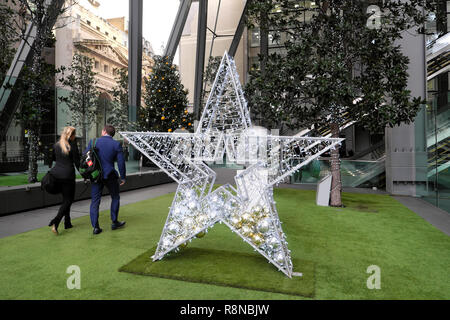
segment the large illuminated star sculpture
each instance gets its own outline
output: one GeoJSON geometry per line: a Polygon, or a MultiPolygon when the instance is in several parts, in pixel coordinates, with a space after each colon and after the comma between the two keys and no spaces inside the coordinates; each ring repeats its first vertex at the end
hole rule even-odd
{"type": "Polygon", "coordinates": [[[273,186],[283,181],[297,170],[338,145],[343,139],[283,136],[255,133],[233,59],[226,52],[223,57],[200,121],[195,133],[121,132],[121,135],[179,184],[155,253],[152,257],[154,261],[161,259],[170,252],[184,246],[195,237],[201,238],[209,228],[218,222],[222,222],[290,278],[293,274],[293,267],[285,236],[282,229],[273,197],[273,186]],[[205,164],[223,160],[225,152],[228,160],[247,164],[247,168],[235,176],[236,188],[228,184],[211,191],[217,174],[205,164]]]}

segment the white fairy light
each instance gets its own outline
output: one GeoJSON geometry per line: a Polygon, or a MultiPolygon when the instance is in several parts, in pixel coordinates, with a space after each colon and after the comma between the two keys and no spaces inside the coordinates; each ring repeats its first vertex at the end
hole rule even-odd
{"type": "Polygon", "coordinates": [[[273,187],[282,182],[296,171],[340,143],[343,139],[329,139],[295,136],[277,136],[265,134],[253,129],[248,108],[233,59],[225,53],[218,71],[207,102],[195,133],[123,132],[119,133],[160,168],[179,184],[155,253],[152,257],[154,261],[162,259],[165,255],[184,246],[193,239],[203,237],[207,230],[217,222],[226,224],[235,233],[289,277],[293,276],[293,268],[290,255],[273,198],[273,187]],[[236,189],[228,183],[212,191],[216,176],[215,172],[204,163],[222,160],[226,152],[229,161],[237,162],[241,160],[251,165],[235,177],[236,189]],[[241,159],[241,151],[259,155],[256,159],[241,159]]]}

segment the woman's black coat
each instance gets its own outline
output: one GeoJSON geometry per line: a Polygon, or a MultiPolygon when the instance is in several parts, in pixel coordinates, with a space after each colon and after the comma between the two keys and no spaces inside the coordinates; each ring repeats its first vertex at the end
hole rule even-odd
{"type": "Polygon", "coordinates": [[[80,158],[79,151],[76,143],[74,140],[73,142],[69,141],[70,147],[70,151],[67,155],[63,153],[58,141],[53,147],[52,159],[49,166],[51,167],[54,160],[56,162],[55,166],[50,170],[53,176],[58,179],[66,179],[75,180],[75,171],[74,166],[79,170],[80,158]]]}

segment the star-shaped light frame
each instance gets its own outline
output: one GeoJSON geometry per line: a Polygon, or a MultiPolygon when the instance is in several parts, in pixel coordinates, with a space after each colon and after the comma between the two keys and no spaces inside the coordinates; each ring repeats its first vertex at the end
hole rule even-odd
{"type": "Polygon", "coordinates": [[[170,252],[184,246],[195,237],[201,238],[209,228],[218,222],[223,223],[290,278],[294,274],[290,253],[273,198],[273,186],[283,181],[299,169],[341,143],[343,139],[285,136],[277,136],[255,132],[250,119],[250,115],[233,59],[225,52],[200,121],[195,133],[121,132],[119,133],[179,184],[174,198],[155,253],[152,257],[154,261],[161,259],[170,252]],[[223,160],[225,152],[228,160],[247,164],[247,168],[235,176],[236,188],[228,184],[221,186],[213,191],[216,173],[205,164],[223,160]]]}

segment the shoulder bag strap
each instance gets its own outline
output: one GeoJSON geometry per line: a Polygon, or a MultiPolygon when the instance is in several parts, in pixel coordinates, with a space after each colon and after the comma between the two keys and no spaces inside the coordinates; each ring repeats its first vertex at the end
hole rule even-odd
{"type": "Polygon", "coordinates": [[[95,150],[95,146],[97,141],[97,138],[94,138],[92,146],[92,149],[93,153],[97,159],[98,163],[100,167],[101,172],[102,171],[102,167],[100,159],[98,155],[95,150]]]}

